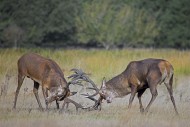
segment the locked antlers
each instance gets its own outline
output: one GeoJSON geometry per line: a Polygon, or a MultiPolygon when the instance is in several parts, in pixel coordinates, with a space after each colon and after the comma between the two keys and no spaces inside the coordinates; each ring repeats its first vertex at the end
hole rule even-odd
{"type": "MultiPolygon", "coordinates": [[[[74,69],[70,70],[74,72],[75,73],[68,77],[69,78],[72,80],[68,83],[75,85],[76,83],[76,85],[85,86],[81,83],[84,81],[90,83],[92,87],[87,87],[86,89],[96,90],[95,91],[95,93],[91,95],[87,94],[80,94],[91,100],[95,102],[95,103],[92,107],[84,108],[83,106],[83,109],[87,109],[91,110],[96,109],[94,110],[98,109],[99,105],[100,107],[100,111],[101,109],[101,103],[102,99],[100,97],[98,100],[93,97],[99,94],[99,90],[95,84],[88,76],[89,74],[86,73],[81,70],[77,69],[74,69]]],[[[75,104],[76,108],[78,107],[75,104]]]]}

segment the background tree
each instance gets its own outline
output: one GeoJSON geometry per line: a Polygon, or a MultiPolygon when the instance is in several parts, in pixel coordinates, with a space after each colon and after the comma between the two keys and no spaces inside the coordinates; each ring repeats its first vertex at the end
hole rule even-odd
{"type": "Polygon", "coordinates": [[[90,41],[95,41],[100,43],[106,48],[108,48],[115,45],[119,45],[123,44],[129,46],[139,46],[137,45],[143,46],[143,45],[147,46],[153,43],[154,42],[154,38],[158,35],[158,28],[156,28],[156,23],[157,23],[154,17],[147,13],[146,10],[133,8],[130,6],[126,4],[122,5],[121,3],[117,3],[114,1],[104,0],[106,1],[101,1],[93,0],[95,1],[90,1],[85,3],[83,6],[83,10],[81,14],[81,15],[76,18],[76,26],[78,30],[77,34],[80,41],[84,43],[88,43],[90,41]]]}
{"type": "Polygon", "coordinates": [[[162,47],[164,48],[168,47],[185,49],[190,48],[190,0],[161,0],[157,1],[151,0],[93,0],[86,0],[40,0],[36,1],[28,0],[0,0],[0,47],[13,47],[17,46],[22,47],[54,47],[81,46],[93,44],[92,46],[102,46],[106,48],[122,46],[127,47],[153,47],[158,48],[162,47]]]}

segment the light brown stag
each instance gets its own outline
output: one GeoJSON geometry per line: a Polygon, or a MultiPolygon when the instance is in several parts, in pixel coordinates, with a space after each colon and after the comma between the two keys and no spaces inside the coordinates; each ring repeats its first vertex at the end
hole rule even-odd
{"type": "Polygon", "coordinates": [[[147,59],[138,61],[134,61],[130,62],[125,70],[120,74],[113,78],[107,82],[106,83],[104,78],[102,85],[100,89],[97,88],[94,83],[90,80],[95,88],[92,89],[96,90],[96,93],[92,95],[84,95],[90,98],[92,98],[98,94],[100,95],[99,100],[96,100],[96,105],[95,103],[94,107],[96,110],[101,103],[104,98],[108,102],[106,103],[111,103],[113,99],[114,98],[118,97],[122,97],[131,93],[131,96],[130,96],[128,108],[131,108],[132,103],[137,92],[140,106],[140,111],[143,112],[148,112],[149,109],[151,105],[157,96],[158,95],[157,90],[157,85],[160,84],[164,83],[167,88],[168,91],[176,113],[177,115],[178,113],[173,95],[173,87],[172,89],[173,80],[174,70],[172,66],[168,61],[161,59],[156,59],[151,58],[147,59]],[[142,104],[141,97],[147,88],[149,88],[151,93],[152,97],[149,103],[145,109],[145,111],[142,104]]]}
{"type": "MultiPolygon", "coordinates": [[[[13,108],[16,108],[17,98],[22,84],[25,77],[31,78],[34,82],[34,86],[33,91],[34,93],[40,109],[43,110],[41,103],[39,98],[38,91],[40,84],[41,84],[44,97],[46,106],[46,109],[48,109],[48,104],[52,102],[52,101],[56,101],[57,108],[59,108],[59,104],[58,101],[62,101],[63,100],[67,97],[72,95],[76,93],[74,92],[70,92],[69,88],[69,84],[73,84],[77,83],[76,79],[75,77],[75,81],[74,81],[67,83],[66,79],[65,81],[64,75],[57,63],[50,59],[46,58],[43,57],[37,54],[31,53],[27,53],[22,56],[18,61],[18,85],[16,91],[13,108]],[[48,97],[48,90],[50,94],[48,97]]],[[[66,102],[69,103],[73,103],[77,108],[77,103],[67,98],[66,102]]],[[[81,105],[78,107],[83,108],[81,105]]]]}

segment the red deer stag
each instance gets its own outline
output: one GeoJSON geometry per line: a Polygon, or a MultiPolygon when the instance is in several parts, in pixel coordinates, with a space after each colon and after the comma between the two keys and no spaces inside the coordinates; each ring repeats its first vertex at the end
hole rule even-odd
{"type": "Polygon", "coordinates": [[[128,108],[131,108],[132,103],[136,93],[138,93],[138,97],[140,106],[140,111],[143,112],[148,112],[149,109],[151,105],[157,96],[158,95],[157,90],[157,85],[160,84],[164,83],[167,88],[168,91],[176,113],[177,115],[178,113],[173,95],[173,91],[172,87],[173,81],[174,70],[172,66],[168,61],[161,59],[155,59],[149,58],[151,59],[147,59],[138,61],[134,61],[130,62],[125,71],[113,78],[107,82],[106,83],[103,79],[102,85],[100,91],[95,85],[94,90],[96,90],[96,93],[90,96],[88,95],[84,95],[91,99],[92,97],[98,95],[96,94],[100,94],[100,98],[99,99],[94,106],[94,108],[96,108],[100,105],[102,100],[104,99],[108,102],[106,103],[111,103],[113,98],[120,97],[127,95],[131,93],[131,96],[130,96],[128,108]],[[152,97],[149,103],[145,109],[146,110],[144,110],[141,99],[142,94],[144,93],[147,88],[150,88],[150,90],[152,97]]]}
{"type": "MultiPolygon", "coordinates": [[[[18,60],[18,85],[16,91],[15,97],[14,104],[13,108],[16,108],[17,98],[22,84],[25,77],[31,78],[34,82],[34,86],[33,91],[34,93],[40,109],[43,110],[42,106],[39,99],[38,90],[40,84],[41,84],[43,93],[45,100],[46,105],[46,109],[48,109],[48,104],[53,101],[56,100],[57,109],[58,107],[59,109],[59,105],[58,101],[60,101],[67,97],[72,95],[74,93],[70,92],[69,88],[69,84],[74,84],[74,82],[67,83],[64,77],[64,75],[57,63],[50,59],[45,58],[39,55],[32,53],[28,53],[24,55],[18,60]],[[50,92],[50,96],[48,96],[48,91],[50,92]]],[[[69,102],[70,99],[67,99],[67,102],[69,102]]],[[[72,100],[71,104],[73,102],[72,100]]]]}

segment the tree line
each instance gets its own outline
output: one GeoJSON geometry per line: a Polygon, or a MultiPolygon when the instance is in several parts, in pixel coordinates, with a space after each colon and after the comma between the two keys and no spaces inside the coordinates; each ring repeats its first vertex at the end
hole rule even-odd
{"type": "Polygon", "coordinates": [[[101,47],[109,49],[109,48],[126,47],[136,47],[140,48],[144,47],[163,48],[169,48],[167,47],[186,49],[190,48],[190,0],[161,0],[157,1],[151,0],[80,0],[40,0],[36,1],[32,0],[0,0],[0,47],[51,47],[55,48],[60,47],[101,47]]]}

